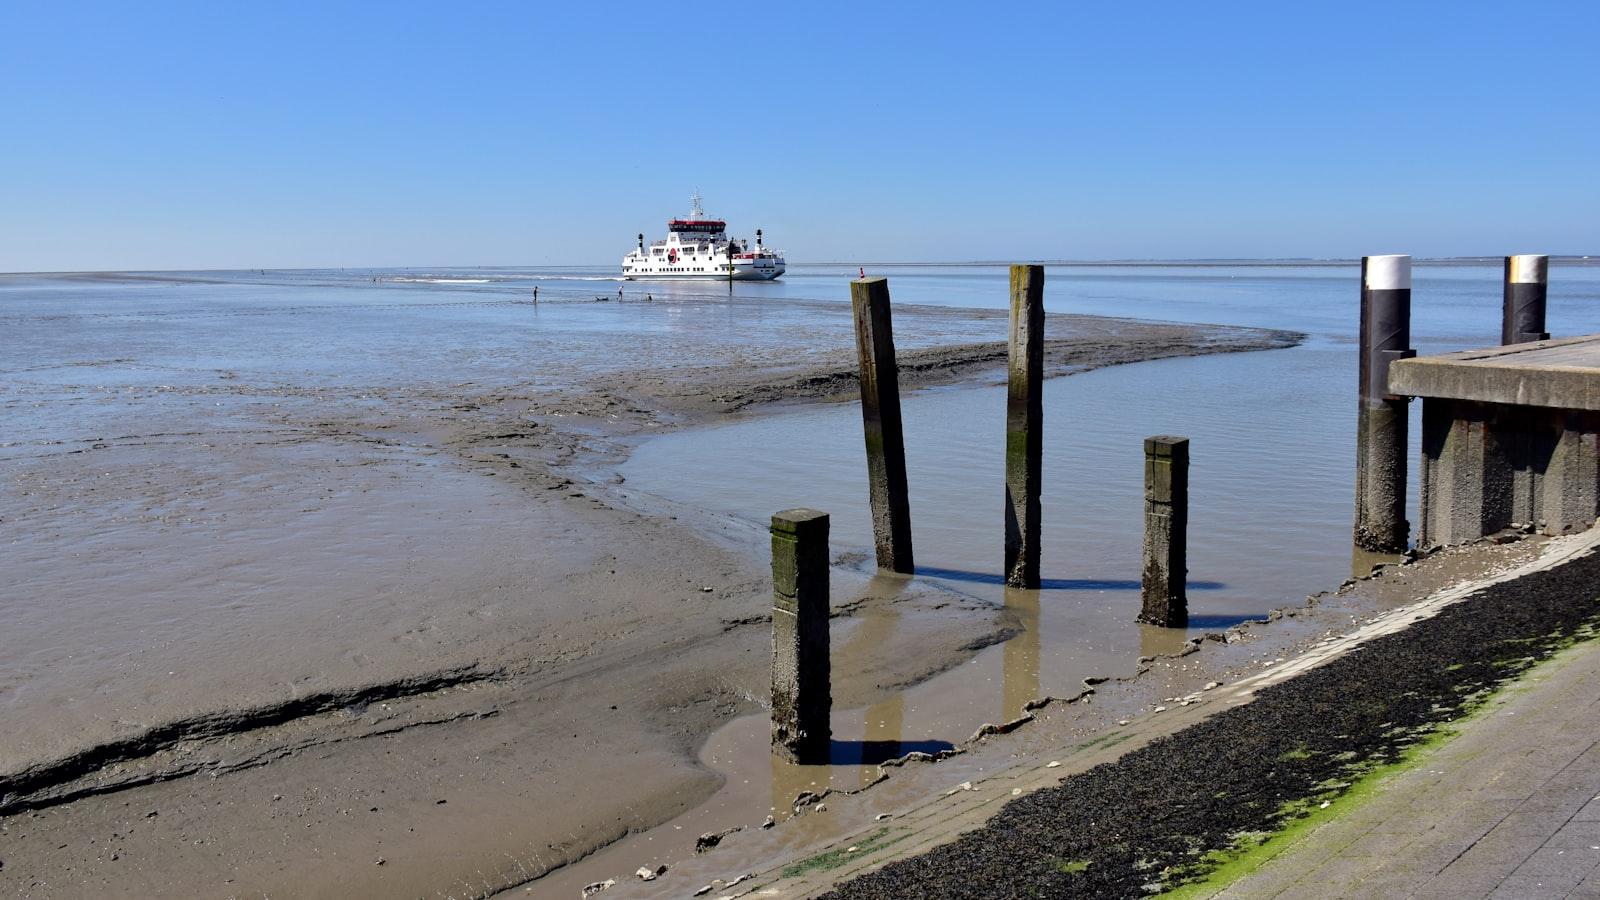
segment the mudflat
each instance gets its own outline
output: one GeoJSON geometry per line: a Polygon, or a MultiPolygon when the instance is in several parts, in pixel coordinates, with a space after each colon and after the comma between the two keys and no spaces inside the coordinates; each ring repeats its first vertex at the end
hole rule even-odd
{"type": "MultiPolygon", "coordinates": [[[[695,754],[715,726],[766,703],[769,590],[762,533],[639,497],[614,471],[631,447],[652,434],[790,403],[848,400],[855,390],[850,308],[840,302],[679,299],[643,303],[541,302],[483,292],[312,282],[234,284],[204,277],[92,275],[0,280],[0,541],[6,548],[0,634],[0,889],[18,896],[104,895],[483,896],[520,884],[703,802],[719,785],[695,754]]],[[[858,566],[836,569],[834,603],[848,619],[893,602],[899,623],[876,653],[835,665],[835,705],[861,707],[955,665],[1008,632],[1003,609],[917,582],[887,591],[858,566]]],[[[1049,318],[1051,375],[1143,359],[1290,346],[1293,333],[1079,316],[1049,318]]],[[[894,311],[904,387],[999,379],[1004,362],[1005,312],[901,305],[894,311]]]]}

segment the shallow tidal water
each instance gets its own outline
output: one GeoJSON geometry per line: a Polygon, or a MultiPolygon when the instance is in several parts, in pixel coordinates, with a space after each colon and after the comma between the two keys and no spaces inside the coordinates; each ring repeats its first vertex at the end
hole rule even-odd
{"type": "MultiPolygon", "coordinates": [[[[1033,693],[1074,693],[1088,658],[1146,656],[1183,637],[1137,629],[1142,509],[1142,439],[1158,433],[1191,438],[1189,593],[1192,633],[1215,631],[1336,586],[1353,571],[1350,544],[1353,498],[1357,268],[1339,267],[1050,268],[1045,289],[1047,311],[1279,328],[1305,332],[1308,339],[1294,349],[1160,360],[1095,370],[1045,383],[1042,591],[1010,593],[1002,586],[1004,387],[941,388],[903,397],[917,576],[1015,608],[1039,649],[1025,688],[995,686],[995,716],[1014,716],[1033,693]]],[[[623,469],[631,487],[764,527],[772,511],[805,505],[831,513],[834,554],[872,552],[859,406],[841,403],[660,436],[641,445],[623,469]]],[[[1413,295],[1413,345],[1424,354],[1491,345],[1499,340],[1500,268],[1418,266],[1413,295]]],[[[1004,268],[887,272],[895,302],[1003,307],[1008,295],[1004,268]]],[[[1557,335],[1600,331],[1600,268],[1557,267],[1552,271],[1548,329],[1557,335]]],[[[1420,426],[1420,404],[1413,404],[1413,459],[1420,426]]],[[[1071,336],[1053,321],[1048,337],[1071,336]]],[[[1409,502],[1415,519],[1416,473],[1409,502]]]]}

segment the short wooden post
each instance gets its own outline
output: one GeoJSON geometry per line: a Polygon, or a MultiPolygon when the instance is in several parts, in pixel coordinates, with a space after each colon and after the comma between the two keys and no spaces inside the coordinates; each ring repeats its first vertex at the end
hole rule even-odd
{"type": "Polygon", "coordinates": [[[1043,301],[1044,267],[1040,265],[1012,265],[1010,271],[1010,303],[1006,437],[1005,563],[1006,583],[1013,587],[1036,589],[1040,586],[1040,551],[1042,460],[1042,413],[1044,306],[1043,301]]]}
{"type": "Polygon", "coordinates": [[[860,388],[876,555],[879,568],[908,575],[914,572],[903,432],[890,310],[888,279],[877,277],[851,281],[851,294],[860,366],[860,388]]]}
{"type": "Polygon", "coordinates": [[[1503,304],[1502,345],[1508,345],[1549,339],[1550,335],[1545,331],[1548,278],[1548,255],[1514,255],[1505,258],[1503,304]]]}
{"type": "Polygon", "coordinates": [[[1139,621],[1166,627],[1184,627],[1187,623],[1186,579],[1187,575],[1186,553],[1188,506],[1189,440],[1183,437],[1163,435],[1148,437],[1144,442],[1145,462],[1145,522],[1142,576],[1142,608],[1139,621]]]}
{"type": "Polygon", "coordinates": [[[774,749],[802,762],[826,762],[831,738],[829,721],[830,707],[828,514],[800,507],[782,511],[771,517],[771,540],[773,589],[771,730],[774,749]]]}
{"type": "Polygon", "coordinates": [[[1404,498],[1407,480],[1408,414],[1406,397],[1389,394],[1387,376],[1391,362],[1416,355],[1408,345],[1411,296],[1411,257],[1406,255],[1365,256],[1362,263],[1361,310],[1359,345],[1356,505],[1354,543],[1363,550],[1399,554],[1407,549],[1409,534],[1404,498]]]}

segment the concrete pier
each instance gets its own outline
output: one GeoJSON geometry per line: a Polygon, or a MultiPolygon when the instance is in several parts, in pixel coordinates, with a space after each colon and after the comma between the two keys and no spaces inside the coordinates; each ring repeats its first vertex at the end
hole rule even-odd
{"type": "Polygon", "coordinates": [[[1184,627],[1187,623],[1186,562],[1189,450],[1189,440],[1183,437],[1164,435],[1147,438],[1144,443],[1145,495],[1145,523],[1141,587],[1142,607],[1138,621],[1166,627],[1184,627]]]}
{"type": "Polygon", "coordinates": [[[887,279],[878,277],[851,281],[851,294],[860,366],[860,389],[877,564],[880,569],[905,574],[914,573],[903,433],[887,279]]]}
{"type": "Polygon", "coordinates": [[[1411,291],[1411,257],[1406,255],[1368,256],[1362,260],[1360,306],[1358,439],[1354,544],[1363,550],[1395,554],[1407,550],[1409,531],[1405,506],[1408,415],[1406,398],[1388,393],[1387,380],[1390,364],[1415,355],[1408,345],[1411,291]]]}
{"type": "Polygon", "coordinates": [[[1446,545],[1467,542],[1515,524],[1532,526],[1549,535],[1588,528],[1600,510],[1600,448],[1600,334],[1565,339],[1540,341],[1405,360],[1391,367],[1388,387],[1394,392],[1423,398],[1422,493],[1419,545],[1446,545]]]}
{"type": "Polygon", "coordinates": [[[1516,255],[1505,257],[1503,302],[1502,345],[1508,345],[1549,339],[1550,335],[1545,331],[1548,281],[1548,255],[1516,255]]]}
{"type": "Polygon", "coordinates": [[[1045,313],[1043,299],[1044,267],[1040,265],[1013,265],[1010,270],[1010,302],[1006,436],[1005,571],[1008,586],[1035,589],[1040,586],[1040,547],[1042,463],[1042,399],[1044,360],[1043,340],[1045,313]]]}
{"type": "Polygon", "coordinates": [[[830,688],[828,514],[800,507],[782,511],[772,517],[771,534],[773,592],[771,725],[773,749],[801,762],[826,762],[829,753],[831,694],[830,688]]]}

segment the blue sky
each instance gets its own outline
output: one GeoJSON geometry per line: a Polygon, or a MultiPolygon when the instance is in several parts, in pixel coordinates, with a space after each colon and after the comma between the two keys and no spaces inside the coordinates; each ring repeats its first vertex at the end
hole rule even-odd
{"type": "Polygon", "coordinates": [[[80,4],[7,0],[0,17],[0,271],[126,268],[615,264],[639,230],[656,237],[695,189],[741,234],[760,226],[793,261],[1339,256],[1385,251],[1440,255],[1600,251],[1600,3],[1498,5],[1163,3],[1132,4],[328,3],[80,4]]]}

